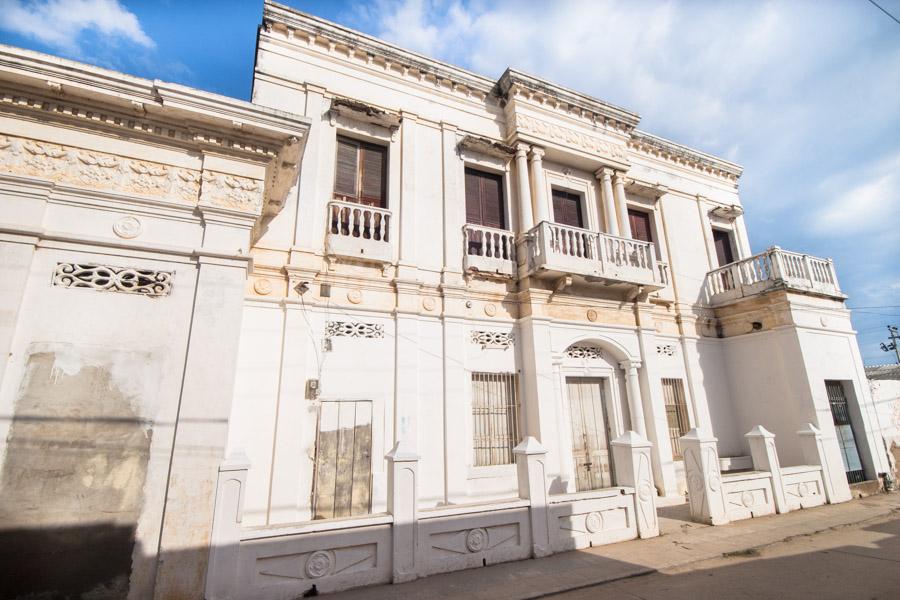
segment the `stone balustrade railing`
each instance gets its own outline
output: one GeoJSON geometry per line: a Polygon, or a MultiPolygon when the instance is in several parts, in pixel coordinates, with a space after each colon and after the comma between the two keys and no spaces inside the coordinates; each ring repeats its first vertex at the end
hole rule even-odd
{"type": "Polygon", "coordinates": [[[650,289],[659,289],[668,285],[668,267],[656,260],[654,244],[638,240],[625,238],[544,221],[526,235],[527,261],[529,273],[573,274],[585,276],[589,280],[601,280],[611,283],[621,282],[645,286],[650,289]]]}
{"type": "Polygon", "coordinates": [[[704,293],[707,304],[715,305],[758,294],[771,289],[782,288],[816,293],[843,298],[840,289],[832,260],[819,258],[783,250],[775,246],[764,252],[724,266],[709,272],[706,277],[704,293]]]}
{"type": "Polygon", "coordinates": [[[463,228],[464,250],[464,267],[466,271],[472,271],[497,274],[507,276],[514,276],[516,272],[516,251],[515,234],[511,231],[495,228],[471,224],[466,224],[463,228]]]}
{"type": "Polygon", "coordinates": [[[326,243],[329,253],[355,258],[380,262],[390,262],[392,258],[391,244],[392,240],[392,214],[390,210],[346,201],[332,200],[328,205],[328,217],[326,243]]]}

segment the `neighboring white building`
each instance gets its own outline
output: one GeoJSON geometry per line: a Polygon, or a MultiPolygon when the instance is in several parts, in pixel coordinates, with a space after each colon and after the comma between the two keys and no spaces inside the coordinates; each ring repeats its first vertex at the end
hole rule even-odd
{"type": "Polygon", "coordinates": [[[876,424],[883,440],[886,451],[889,452],[895,474],[900,475],[900,363],[890,365],[874,365],[865,367],[866,372],[877,416],[876,424]]]}
{"type": "MultiPolygon", "coordinates": [[[[739,166],[638,130],[638,114],[511,69],[495,81],[268,1],[258,39],[252,104],[0,46],[0,322],[2,435],[0,527],[22,533],[15,541],[26,557],[52,528],[74,549],[89,540],[134,559],[90,567],[77,585],[128,590],[132,598],[208,597],[292,597],[314,585],[325,591],[656,534],[655,497],[686,493],[680,438],[690,430],[717,437],[722,470],[748,468],[757,425],[774,433],[782,465],[810,463],[799,431],[811,423],[822,432],[822,461],[858,482],[889,470],[850,317],[831,261],[774,248],[752,256],[738,192],[739,166]]],[[[55,585],[37,566],[25,580],[55,585]]],[[[83,554],[87,566],[98,562],[95,550],[83,554]]]]}

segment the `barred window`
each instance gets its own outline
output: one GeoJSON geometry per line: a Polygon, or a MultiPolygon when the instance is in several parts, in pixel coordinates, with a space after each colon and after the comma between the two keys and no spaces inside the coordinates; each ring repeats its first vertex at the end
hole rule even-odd
{"type": "Polygon", "coordinates": [[[682,452],[679,438],[686,434],[689,428],[689,421],[682,379],[662,378],[663,394],[673,455],[673,459],[682,459],[682,452]]]}
{"type": "Polygon", "coordinates": [[[472,373],[472,397],[474,460],[475,466],[483,466],[509,464],[514,462],[513,448],[520,442],[518,417],[519,413],[517,378],[515,373],[472,373]]]}

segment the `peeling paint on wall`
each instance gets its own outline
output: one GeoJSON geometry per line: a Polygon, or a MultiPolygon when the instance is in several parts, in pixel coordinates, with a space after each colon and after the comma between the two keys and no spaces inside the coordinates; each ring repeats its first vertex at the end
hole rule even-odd
{"type": "Polygon", "coordinates": [[[151,422],[140,413],[155,402],[157,365],[152,354],[78,347],[60,344],[36,344],[31,347],[15,405],[0,482],[0,562],[6,571],[17,575],[0,580],[0,597],[77,597],[117,598],[126,596],[137,527],[152,436],[151,422]]]}

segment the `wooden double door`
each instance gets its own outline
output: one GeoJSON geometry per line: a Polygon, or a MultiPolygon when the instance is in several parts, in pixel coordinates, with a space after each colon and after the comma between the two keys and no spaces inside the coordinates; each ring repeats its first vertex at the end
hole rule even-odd
{"type": "Polygon", "coordinates": [[[567,377],[566,381],[572,437],[572,451],[576,474],[577,492],[613,486],[611,454],[609,442],[611,438],[610,422],[607,415],[604,393],[604,378],[567,377]]]}

